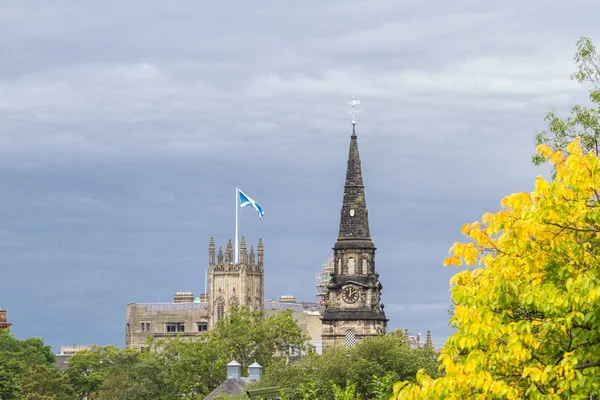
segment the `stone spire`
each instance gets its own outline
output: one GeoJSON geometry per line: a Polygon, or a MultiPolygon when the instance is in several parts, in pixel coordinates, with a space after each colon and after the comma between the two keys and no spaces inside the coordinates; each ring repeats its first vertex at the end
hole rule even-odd
{"type": "Polygon", "coordinates": [[[248,257],[247,248],[246,244],[245,237],[242,236],[241,242],[240,245],[240,263],[243,264],[248,264],[248,257]]]}
{"type": "Polygon", "coordinates": [[[349,153],[347,165],[346,179],[344,187],[344,192],[343,203],[341,212],[340,227],[338,241],[365,241],[370,242],[370,235],[368,217],[362,174],[357,138],[355,130],[355,123],[352,123],[353,129],[350,141],[349,153]]]}
{"type": "Polygon", "coordinates": [[[212,237],[210,238],[209,247],[209,266],[215,265],[215,245],[214,238],[212,237]]]}
{"type": "Polygon", "coordinates": [[[224,259],[223,254],[223,250],[221,245],[219,248],[219,249],[217,261],[217,265],[223,265],[223,261],[224,259]]]}
{"type": "Polygon", "coordinates": [[[255,264],[255,254],[253,245],[252,244],[250,248],[249,259],[249,265],[254,266],[255,264]]]}
{"type": "Polygon", "coordinates": [[[264,248],[262,238],[259,238],[259,240],[257,250],[257,265],[259,266],[263,266],[264,258],[263,260],[264,252],[264,248]]]}
{"type": "Polygon", "coordinates": [[[225,263],[227,266],[231,264],[233,261],[233,248],[232,243],[230,238],[229,240],[226,247],[225,258],[225,263]]]}
{"type": "Polygon", "coordinates": [[[431,335],[431,331],[429,330],[427,330],[427,333],[425,346],[429,347],[433,347],[431,335]]]}

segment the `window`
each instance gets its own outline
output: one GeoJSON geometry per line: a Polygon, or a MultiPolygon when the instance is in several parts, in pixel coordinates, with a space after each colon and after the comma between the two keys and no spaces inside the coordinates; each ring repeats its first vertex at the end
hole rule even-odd
{"type": "Polygon", "coordinates": [[[366,258],[365,257],[362,261],[362,274],[367,274],[368,272],[368,262],[366,258]]]}
{"type": "Polygon", "coordinates": [[[183,323],[177,322],[179,323],[166,323],[166,331],[167,333],[171,333],[184,332],[185,330],[185,324],[183,323]]]}
{"type": "Polygon", "coordinates": [[[345,346],[347,349],[355,347],[356,343],[356,339],[355,332],[352,330],[347,330],[345,334],[344,342],[345,346]]]}
{"type": "Polygon", "coordinates": [[[148,322],[142,322],[140,325],[141,332],[150,332],[150,323],[148,322]]]}
{"type": "Polygon", "coordinates": [[[350,275],[355,275],[356,271],[354,257],[353,259],[352,257],[348,259],[348,263],[347,274],[350,275]]]}
{"type": "Polygon", "coordinates": [[[208,329],[208,323],[206,322],[197,322],[198,332],[206,332],[208,329]]]}
{"type": "Polygon", "coordinates": [[[130,325],[128,322],[126,325],[126,333],[130,333],[130,325]]]}

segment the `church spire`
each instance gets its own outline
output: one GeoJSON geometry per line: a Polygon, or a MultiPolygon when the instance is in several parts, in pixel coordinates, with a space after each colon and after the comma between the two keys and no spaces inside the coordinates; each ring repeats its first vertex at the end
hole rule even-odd
{"type": "Polygon", "coordinates": [[[370,241],[370,235],[368,217],[368,212],[366,204],[363,181],[360,157],[356,132],[356,123],[354,120],[352,124],[353,129],[350,142],[343,201],[341,213],[340,226],[338,241],[370,241]]]}

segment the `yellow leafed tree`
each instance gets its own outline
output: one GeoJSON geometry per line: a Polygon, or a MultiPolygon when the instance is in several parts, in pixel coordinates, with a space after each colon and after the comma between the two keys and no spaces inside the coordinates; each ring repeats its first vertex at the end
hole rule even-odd
{"type": "Polygon", "coordinates": [[[417,385],[400,382],[394,386],[394,399],[590,399],[600,395],[600,159],[594,151],[585,152],[578,137],[562,152],[543,144],[537,147],[538,155],[554,164],[556,177],[550,182],[541,177],[537,178],[534,191],[510,195],[502,200],[500,212],[483,214],[482,220],[462,227],[466,242],[454,244],[444,264],[458,266],[465,264],[473,267],[457,273],[451,281],[455,311],[451,321],[458,331],[449,338],[440,356],[444,376],[434,380],[420,372],[417,385]]]}

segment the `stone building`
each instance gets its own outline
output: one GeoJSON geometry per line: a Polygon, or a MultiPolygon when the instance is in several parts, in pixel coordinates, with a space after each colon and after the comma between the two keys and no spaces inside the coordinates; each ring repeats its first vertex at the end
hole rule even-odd
{"type": "Polygon", "coordinates": [[[239,263],[235,265],[232,243],[229,239],[224,255],[221,247],[216,255],[214,239],[210,238],[209,249],[208,290],[208,305],[209,327],[213,326],[215,322],[227,312],[231,306],[244,306],[256,310],[262,309],[264,297],[264,251],[262,239],[258,241],[256,259],[253,245],[248,253],[245,238],[241,237],[239,263]]]}
{"type": "Polygon", "coordinates": [[[375,268],[375,247],[370,236],[368,216],[356,131],[356,124],[353,120],[342,206],[338,239],[334,246],[334,263],[327,289],[325,309],[322,318],[322,340],[324,349],[340,346],[353,347],[357,342],[367,337],[386,334],[387,321],[381,301],[382,286],[375,268]]]}
{"type": "Polygon", "coordinates": [[[180,334],[184,337],[193,337],[208,330],[208,302],[199,302],[199,299],[195,299],[191,292],[176,292],[173,302],[147,303],[128,303],[126,313],[126,327],[125,346],[144,348],[149,335],[156,338],[175,337],[180,334]]]}
{"type": "Polygon", "coordinates": [[[173,302],[151,303],[128,303],[126,313],[126,347],[145,347],[149,336],[157,338],[182,336],[192,338],[203,332],[211,330],[215,322],[233,306],[247,306],[255,310],[263,310],[266,317],[290,309],[294,318],[298,323],[303,332],[311,337],[310,343],[320,352],[321,348],[321,321],[317,303],[298,303],[293,296],[282,296],[279,300],[273,299],[269,301],[264,301],[264,248],[262,240],[259,240],[256,254],[252,245],[248,251],[243,237],[240,244],[240,263],[233,264],[233,246],[230,239],[224,253],[220,247],[217,254],[214,239],[210,238],[209,246],[208,291],[195,298],[192,292],[176,292],[173,302]]]}
{"type": "Polygon", "coordinates": [[[0,330],[9,328],[12,324],[7,322],[7,311],[5,310],[0,309],[0,330]]]}
{"type": "MultiPolygon", "coordinates": [[[[145,348],[149,335],[156,338],[175,337],[179,334],[183,337],[192,338],[213,328],[209,324],[208,302],[201,302],[189,292],[178,292],[174,297],[174,302],[148,303],[127,303],[126,326],[126,337],[125,344],[127,348],[134,347],[145,348]]],[[[317,303],[298,303],[286,296],[282,296],[280,300],[274,299],[262,302],[265,317],[288,310],[292,310],[292,315],[304,333],[311,337],[310,343],[314,346],[317,352],[321,352],[321,327],[320,314],[317,309],[317,303]]]]}

